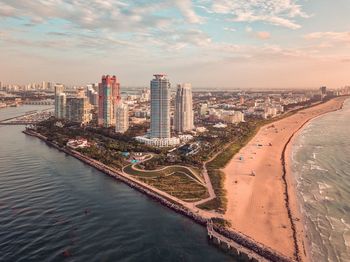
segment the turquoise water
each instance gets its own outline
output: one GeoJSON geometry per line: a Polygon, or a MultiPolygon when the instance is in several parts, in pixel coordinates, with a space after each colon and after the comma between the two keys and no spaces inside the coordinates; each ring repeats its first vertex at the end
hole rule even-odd
{"type": "MultiPolygon", "coordinates": [[[[166,208],[144,195],[109,177],[87,165],[48,146],[38,139],[22,134],[23,126],[0,126],[0,261],[124,261],[232,261],[232,258],[208,243],[205,228],[194,223],[190,220],[166,208]]],[[[36,106],[25,106],[17,108],[0,109],[0,119],[19,115],[27,111],[45,108],[36,106]]]]}
{"type": "Polygon", "coordinates": [[[343,109],[335,112],[329,113],[317,118],[309,123],[306,127],[298,136],[293,146],[293,172],[297,175],[298,186],[300,197],[303,201],[302,207],[306,218],[306,225],[309,238],[311,242],[312,254],[314,261],[350,261],[350,98],[345,103],[343,109]]]}

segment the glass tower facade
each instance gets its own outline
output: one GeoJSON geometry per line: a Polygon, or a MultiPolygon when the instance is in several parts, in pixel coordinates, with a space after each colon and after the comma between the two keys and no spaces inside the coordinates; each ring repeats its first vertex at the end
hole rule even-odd
{"type": "Polygon", "coordinates": [[[175,111],[174,122],[175,130],[180,133],[183,132],[189,131],[193,129],[193,118],[192,91],[191,84],[187,83],[180,85],[178,85],[176,94],[175,103],[175,111]]]}
{"type": "Polygon", "coordinates": [[[156,74],[154,79],[150,81],[151,97],[151,123],[150,138],[170,138],[170,100],[171,96],[170,91],[170,83],[168,79],[162,74],[156,74]]]}

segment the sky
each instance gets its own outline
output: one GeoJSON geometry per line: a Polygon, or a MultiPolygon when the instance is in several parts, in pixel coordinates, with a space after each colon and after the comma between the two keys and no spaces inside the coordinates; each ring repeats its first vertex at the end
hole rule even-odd
{"type": "Polygon", "coordinates": [[[0,80],[4,83],[16,83],[21,84],[45,81],[60,82],[72,85],[83,85],[93,82],[98,82],[104,73],[118,76],[122,86],[147,86],[154,73],[166,73],[172,84],[188,82],[196,87],[233,88],[317,88],[323,85],[334,88],[350,85],[350,0],[175,0],[34,0],[0,0],[0,80]]]}

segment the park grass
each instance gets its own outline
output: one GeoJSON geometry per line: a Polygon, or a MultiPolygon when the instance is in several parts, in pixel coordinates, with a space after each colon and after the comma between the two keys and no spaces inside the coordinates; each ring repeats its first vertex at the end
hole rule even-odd
{"type": "Polygon", "coordinates": [[[171,166],[166,167],[161,170],[135,170],[132,165],[128,165],[122,170],[127,174],[131,175],[137,179],[145,183],[158,189],[182,200],[188,202],[193,202],[201,200],[210,197],[206,187],[202,184],[204,183],[197,178],[199,170],[191,167],[171,166]],[[192,172],[187,169],[188,167],[192,172]]]}
{"type": "Polygon", "coordinates": [[[207,198],[209,194],[205,186],[199,184],[192,179],[185,175],[180,172],[176,172],[172,174],[167,176],[160,176],[152,178],[140,177],[136,177],[141,181],[182,200],[188,202],[193,202],[201,200],[207,198]]]}
{"type": "Polygon", "coordinates": [[[206,210],[215,210],[220,213],[224,213],[226,209],[227,204],[226,191],[224,188],[225,174],[221,170],[215,169],[208,169],[207,171],[213,187],[213,189],[217,197],[213,199],[199,205],[196,207],[206,210]]]}
{"type": "MultiPolygon", "coordinates": [[[[192,178],[200,183],[204,183],[198,177],[199,170],[195,168],[190,167],[174,166],[170,166],[163,168],[160,170],[135,170],[132,165],[129,165],[125,167],[123,171],[128,174],[133,176],[145,178],[146,178],[166,177],[174,173],[183,173],[183,175],[188,176],[192,178]]],[[[140,167],[136,165],[137,169],[138,168],[140,167]]]]}

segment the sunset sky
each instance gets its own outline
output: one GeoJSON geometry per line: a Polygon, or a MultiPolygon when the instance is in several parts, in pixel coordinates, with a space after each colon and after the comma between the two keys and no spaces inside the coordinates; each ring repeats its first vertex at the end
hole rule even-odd
{"type": "Polygon", "coordinates": [[[123,86],[147,86],[154,73],[166,72],[172,83],[190,82],[196,87],[285,88],[289,87],[314,88],[324,85],[335,88],[350,84],[350,0],[192,0],[133,0],[108,1],[98,0],[0,0],[0,82],[25,84],[31,82],[49,81],[83,85],[90,82],[98,82],[102,74],[116,74],[123,86]]]}

